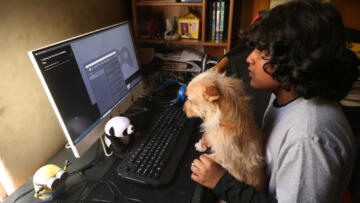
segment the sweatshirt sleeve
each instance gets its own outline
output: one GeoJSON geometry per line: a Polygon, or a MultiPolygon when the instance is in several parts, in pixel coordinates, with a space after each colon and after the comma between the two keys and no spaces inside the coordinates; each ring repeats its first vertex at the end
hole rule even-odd
{"type": "Polygon", "coordinates": [[[213,191],[220,198],[224,200],[228,203],[237,203],[241,202],[248,203],[273,203],[277,202],[277,200],[267,194],[259,192],[253,187],[243,182],[238,181],[228,173],[226,173],[220,180],[215,187],[213,191]]]}

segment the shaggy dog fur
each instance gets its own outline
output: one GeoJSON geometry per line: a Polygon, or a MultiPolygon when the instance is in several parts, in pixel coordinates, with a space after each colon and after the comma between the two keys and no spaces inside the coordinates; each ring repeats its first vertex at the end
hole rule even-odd
{"type": "Polygon", "coordinates": [[[203,136],[195,146],[198,151],[206,151],[205,145],[211,148],[212,153],[208,156],[223,167],[238,180],[253,186],[259,191],[264,191],[265,187],[264,155],[265,149],[261,132],[257,127],[254,120],[249,99],[245,94],[241,80],[208,71],[200,74],[193,79],[189,84],[186,91],[187,100],[184,105],[184,109],[188,117],[200,117],[203,121],[201,128],[204,133],[203,136]]]}

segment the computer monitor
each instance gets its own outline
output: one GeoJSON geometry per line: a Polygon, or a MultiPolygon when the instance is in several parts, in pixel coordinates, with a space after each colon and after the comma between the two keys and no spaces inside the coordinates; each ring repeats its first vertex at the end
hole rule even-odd
{"type": "Polygon", "coordinates": [[[75,157],[79,158],[84,153],[89,149],[104,132],[104,127],[110,117],[118,115],[126,110],[131,104],[135,100],[143,94],[145,88],[140,73],[139,64],[129,23],[124,22],[98,30],[38,49],[28,52],[30,58],[33,64],[50,102],[53,109],[75,157]]]}

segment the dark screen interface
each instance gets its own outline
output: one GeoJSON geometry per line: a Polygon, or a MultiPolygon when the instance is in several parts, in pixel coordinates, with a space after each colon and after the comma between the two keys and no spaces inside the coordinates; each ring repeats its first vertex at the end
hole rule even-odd
{"type": "Polygon", "coordinates": [[[59,112],[72,139],[75,144],[81,140],[87,133],[101,121],[108,111],[125,98],[128,94],[141,80],[139,69],[132,38],[128,24],[122,24],[117,26],[81,37],[50,47],[34,52],[34,56],[57,107],[59,112]]]}

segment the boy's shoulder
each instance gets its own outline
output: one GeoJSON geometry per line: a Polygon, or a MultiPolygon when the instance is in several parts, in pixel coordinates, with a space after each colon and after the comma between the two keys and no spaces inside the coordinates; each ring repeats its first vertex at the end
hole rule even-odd
{"type": "Polygon", "coordinates": [[[291,120],[291,124],[288,129],[287,142],[291,142],[296,140],[305,139],[320,140],[324,140],[333,139],[340,136],[347,136],[352,134],[347,120],[342,110],[340,105],[336,102],[327,100],[319,99],[308,99],[310,100],[301,99],[298,103],[294,108],[293,115],[291,120]]]}

